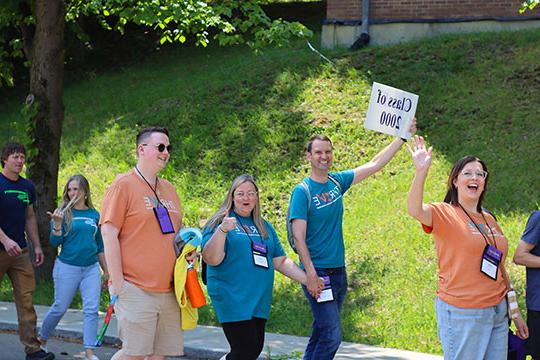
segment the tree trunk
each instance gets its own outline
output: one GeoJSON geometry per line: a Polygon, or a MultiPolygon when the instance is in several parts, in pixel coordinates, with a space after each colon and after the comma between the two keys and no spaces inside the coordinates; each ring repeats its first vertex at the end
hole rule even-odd
{"type": "Polygon", "coordinates": [[[29,120],[29,136],[32,142],[29,151],[29,176],[35,185],[37,192],[37,200],[35,206],[35,210],[38,222],[40,240],[45,254],[45,263],[40,267],[36,268],[36,279],[41,280],[52,280],[52,270],[56,254],[55,249],[49,244],[49,218],[45,211],[52,210],[56,207],[59,157],[61,133],[64,116],[63,95],[64,59],[64,41],[65,9],[63,0],[36,0],[35,7],[36,28],[32,46],[32,63],[30,71],[30,95],[26,102],[32,102],[32,94],[34,111],[29,120]]]}

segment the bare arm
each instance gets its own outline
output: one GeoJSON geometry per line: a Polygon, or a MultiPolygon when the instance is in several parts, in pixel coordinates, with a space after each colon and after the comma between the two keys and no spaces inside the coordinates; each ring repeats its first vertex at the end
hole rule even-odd
{"type": "Polygon", "coordinates": [[[306,220],[300,219],[292,219],[292,225],[293,235],[295,244],[300,260],[304,267],[307,278],[306,286],[309,293],[317,299],[320,293],[319,282],[319,278],[312,262],[309,250],[306,243],[306,236],[307,224],[306,220]]]}
{"type": "Polygon", "coordinates": [[[33,245],[34,252],[35,256],[35,265],[38,266],[42,265],[44,261],[44,256],[39,238],[38,228],[37,221],[33,207],[32,203],[28,208],[26,212],[26,221],[25,230],[27,235],[30,239],[33,245]]]}
{"type": "Polygon", "coordinates": [[[216,266],[220,264],[223,260],[225,256],[225,246],[226,234],[218,227],[210,239],[205,245],[202,252],[202,256],[204,261],[208,264],[212,266],[216,266]]]}
{"type": "Polygon", "coordinates": [[[424,187],[432,158],[432,147],[426,150],[423,138],[416,136],[412,140],[412,148],[408,147],[414,162],[416,168],[416,172],[408,196],[408,213],[423,224],[432,227],[432,215],[431,208],[427,205],[423,203],[423,197],[424,187]]]}
{"type": "Polygon", "coordinates": [[[103,272],[103,282],[104,286],[107,285],[109,277],[109,274],[106,262],[105,256],[103,252],[99,252],[101,253],[98,253],[98,260],[101,268],[103,272]]]}
{"type": "Polygon", "coordinates": [[[111,281],[112,288],[111,292],[117,296],[123,284],[124,279],[121,252],[118,236],[119,230],[111,223],[107,222],[101,226],[101,231],[103,239],[104,245],[106,264],[111,281]]]}
{"type": "MultiPolygon", "coordinates": [[[[400,138],[397,138],[382,150],[369,161],[369,162],[354,169],[354,178],[352,184],[354,185],[374,174],[383,168],[394,156],[401,147],[405,141],[400,138]]],[[[410,125],[409,130],[413,135],[416,131],[416,118],[414,118],[410,125]]]]}
{"type": "Polygon", "coordinates": [[[275,269],[284,275],[295,281],[299,282],[304,285],[308,284],[307,283],[307,277],[305,272],[301,269],[290,259],[285,256],[281,256],[273,258],[273,264],[275,269]]]}
{"type": "Polygon", "coordinates": [[[540,268],[540,257],[535,255],[531,254],[531,252],[535,245],[528,243],[521,239],[514,254],[513,260],[516,264],[521,265],[532,268],[540,268]]]}
{"type": "Polygon", "coordinates": [[[210,240],[206,243],[202,252],[202,255],[205,262],[210,265],[215,266],[219,265],[223,260],[225,256],[225,244],[227,233],[232,230],[236,227],[237,222],[235,217],[229,217],[229,213],[228,210],[221,223],[215,230],[210,240]]]}

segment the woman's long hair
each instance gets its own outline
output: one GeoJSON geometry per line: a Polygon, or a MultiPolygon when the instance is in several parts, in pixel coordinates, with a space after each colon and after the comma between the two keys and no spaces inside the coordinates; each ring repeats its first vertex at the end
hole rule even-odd
{"type": "MultiPolygon", "coordinates": [[[[484,162],[478,158],[473,156],[468,155],[455,162],[448,178],[447,188],[447,192],[444,199],[444,203],[449,203],[454,205],[458,205],[458,190],[454,183],[457,178],[465,166],[469,163],[474,162],[478,162],[481,164],[484,171],[488,172],[487,168],[484,162]]],[[[480,214],[482,211],[482,204],[485,193],[487,189],[488,182],[489,176],[489,172],[484,181],[484,189],[479,199],[477,206],[477,210],[480,214]]]]}
{"type": "Polygon", "coordinates": [[[255,206],[251,214],[252,219],[262,238],[264,239],[268,238],[268,233],[265,222],[261,215],[258,188],[253,177],[248,174],[244,174],[237,177],[233,182],[221,206],[207,222],[204,226],[210,229],[213,229],[220,224],[228,211],[232,211],[234,206],[233,198],[235,190],[241,185],[246,182],[249,182],[253,184],[257,193],[255,206]]]}
{"type": "Polygon", "coordinates": [[[63,221],[65,225],[65,233],[67,234],[71,229],[72,222],[73,218],[72,209],[73,207],[78,201],[81,196],[85,198],[85,205],[89,208],[94,209],[91,199],[90,192],[90,188],[88,180],[82,175],[74,175],[69,178],[64,187],[62,198],[60,206],[60,210],[64,212],[64,217],[63,221]],[[69,184],[73,181],[77,181],[79,186],[78,197],[70,200],[68,194],[68,190],[69,184]]]}

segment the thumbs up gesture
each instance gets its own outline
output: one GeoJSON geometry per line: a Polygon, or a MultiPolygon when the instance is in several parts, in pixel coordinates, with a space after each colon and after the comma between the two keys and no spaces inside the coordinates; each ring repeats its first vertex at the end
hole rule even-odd
{"type": "Polygon", "coordinates": [[[227,233],[235,228],[237,224],[237,220],[234,216],[232,217],[229,216],[229,211],[228,209],[220,225],[221,230],[226,233],[227,233]]]}

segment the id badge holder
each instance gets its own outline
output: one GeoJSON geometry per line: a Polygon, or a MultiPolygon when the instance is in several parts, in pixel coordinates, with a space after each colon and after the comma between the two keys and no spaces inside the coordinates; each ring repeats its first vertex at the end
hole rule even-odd
{"type": "Polygon", "coordinates": [[[174,227],[173,225],[167,209],[164,207],[155,207],[157,208],[153,208],[154,213],[159,224],[162,234],[167,234],[174,233],[174,227]]]}
{"type": "Polygon", "coordinates": [[[254,242],[252,244],[252,252],[254,264],[259,267],[261,267],[267,269],[269,268],[267,256],[267,247],[265,244],[261,244],[254,242]]]}
{"type": "Polygon", "coordinates": [[[480,267],[481,272],[493,280],[497,280],[498,271],[498,267],[503,255],[501,251],[491,245],[486,245],[482,256],[481,269],[480,267]]]}
{"type": "Polygon", "coordinates": [[[317,299],[317,302],[320,303],[324,302],[333,301],[334,299],[329,276],[324,276],[322,277],[324,284],[324,288],[317,299]]]}

